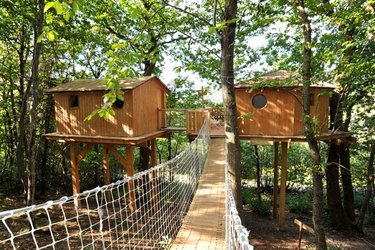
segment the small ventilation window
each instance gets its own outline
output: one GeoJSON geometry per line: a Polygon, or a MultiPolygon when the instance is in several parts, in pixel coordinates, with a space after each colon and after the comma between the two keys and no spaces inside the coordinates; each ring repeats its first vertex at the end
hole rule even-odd
{"type": "Polygon", "coordinates": [[[124,106],[124,101],[117,98],[116,99],[116,100],[113,104],[114,107],[120,109],[122,109],[124,106]]]}
{"type": "Polygon", "coordinates": [[[70,107],[78,107],[79,105],[79,100],[78,95],[72,95],[69,97],[69,101],[70,107]]]}
{"type": "Polygon", "coordinates": [[[267,102],[267,100],[265,96],[261,94],[256,94],[252,99],[252,103],[253,107],[258,108],[256,109],[260,109],[266,106],[267,102]]]}

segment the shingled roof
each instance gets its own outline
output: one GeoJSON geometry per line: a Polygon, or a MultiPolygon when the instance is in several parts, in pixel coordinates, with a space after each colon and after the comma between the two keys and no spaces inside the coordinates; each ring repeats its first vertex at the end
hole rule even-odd
{"type": "MultiPolygon", "coordinates": [[[[98,91],[102,91],[107,90],[107,85],[108,79],[80,79],[62,84],[45,91],[48,93],[67,92],[75,92],[98,91]]],[[[120,79],[119,82],[120,89],[125,90],[131,90],[143,84],[152,79],[157,79],[164,88],[169,92],[169,90],[161,80],[155,76],[144,76],[142,77],[132,78],[120,79]]]]}
{"type": "MultiPolygon", "coordinates": [[[[239,83],[235,85],[235,88],[249,88],[253,87],[254,84],[264,82],[269,82],[271,87],[275,88],[280,87],[295,87],[302,86],[302,80],[300,75],[294,72],[292,72],[284,70],[277,70],[279,71],[275,71],[264,74],[252,79],[245,81],[239,83]]],[[[316,82],[311,85],[311,87],[317,87],[333,89],[335,88],[335,86],[324,82],[316,82]]]]}

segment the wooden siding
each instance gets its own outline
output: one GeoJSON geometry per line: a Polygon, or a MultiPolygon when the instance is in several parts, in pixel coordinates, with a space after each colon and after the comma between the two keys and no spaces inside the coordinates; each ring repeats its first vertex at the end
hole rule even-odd
{"type": "Polygon", "coordinates": [[[236,89],[236,96],[238,116],[239,135],[257,134],[256,135],[293,135],[293,124],[294,100],[286,93],[282,91],[277,91],[270,89],[265,89],[262,91],[255,91],[249,94],[246,89],[236,89]],[[266,106],[261,109],[257,109],[252,106],[252,97],[257,94],[263,94],[267,100],[266,106]],[[251,119],[247,119],[242,116],[251,113],[251,119]]]}
{"type": "MultiPolygon", "coordinates": [[[[238,121],[239,131],[240,135],[280,136],[288,136],[303,134],[302,109],[302,93],[300,88],[272,88],[254,91],[249,94],[245,88],[239,88],[235,90],[236,96],[238,121]],[[252,97],[257,94],[262,94],[267,98],[267,102],[266,106],[260,109],[257,109],[252,106],[252,97]],[[244,118],[243,115],[249,114],[250,113],[252,117],[249,119],[244,118]]],[[[320,95],[321,89],[317,88],[311,88],[313,94],[314,92],[314,105],[311,106],[311,112],[318,120],[318,124],[321,132],[326,134],[328,123],[328,115],[329,95],[320,95]]]]}
{"type": "Polygon", "coordinates": [[[164,87],[158,83],[157,79],[151,79],[148,84],[144,84],[140,86],[133,90],[133,94],[134,98],[133,103],[134,125],[133,123],[134,135],[137,136],[149,133],[156,131],[160,129],[159,125],[160,121],[158,121],[164,117],[158,117],[158,109],[162,109],[166,108],[166,91],[164,87]]]}
{"type": "Polygon", "coordinates": [[[187,133],[190,134],[198,134],[206,118],[209,118],[209,112],[206,110],[188,110],[187,115],[186,113],[187,133]]]}
{"type": "MultiPolygon", "coordinates": [[[[327,89],[316,88],[314,87],[310,89],[311,94],[313,94],[313,105],[310,106],[310,110],[311,114],[317,121],[318,129],[321,133],[328,133],[328,129],[329,95],[327,89]]],[[[303,134],[304,130],[303,120],[302,115],[302,94],[299,94],[298,99],[295,103],[295,111],[296,109],[294,126],[295,135],[303,134]]]]}
{"type": "Polygon", "coordinates": [[[125,137],[134,136],[133,125],[133,114],[132,97],[131,92],[127,91],[124,98],[125,100],[124,107],[121,109],[115,108],[116,115],[108,120],[95,116],[91,121],[85,121],[85,119],[93,110],[100,108],[100,106],[103,102],[103,96],[105,92],[99,91],[95,91],[91,92],[79,92],[57,93],[54,94],[55,101],[56,123],[56,130],[58,134],[104,136],[125,137]],[[77,95],[79,99],[79,107],[71,107],[69,102],[72,95],[77,95]]]}

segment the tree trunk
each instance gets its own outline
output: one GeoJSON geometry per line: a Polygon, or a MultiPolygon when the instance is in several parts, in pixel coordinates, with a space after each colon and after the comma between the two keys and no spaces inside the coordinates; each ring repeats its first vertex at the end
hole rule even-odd
{"type": "Polygon", "coordinates": [[[241,154],[241,150],[237,122],[237,118],[236,103],[234,89],[234,69],[233,65],[234,57],[234,48],[235,38],[236,22],[233,20],[236,18],[237,8],[237,0],[225,0],[224,21],[227,23],[222,33],[221,44],[221,81],[223,96],[223,100],[225,123],[226,152],[226,157],[228,170],[231,181],[231,186],[238,212],[242,217],[242,209],[241,186],[240,171],[241,161],[240,163],[241,154]]]}
{"type": "Polygon", "coordinates": [[[305,133],[312,157],[314,162],[313,171],[313,220],[316,246],[318,250],[327,249],[324,227],[323,210],[323,176],[321,168],[321,159],[317,140],[314,134],[311,117],[310,116],[310,93],[311,77],[312,39],[312,33],[310,21],[306,12],[303,0],[296,1],[296,6],[302,22],[303,26],[304,46],[303,67],[303,112],[305,133]]]}
{"type": "MultiPolygon", "coordinates": [[[[42,138],[42,147],[40,159],[41,159],[38,167],[39,171],[38,172],[38,180],[40,175],[40,186],[41,194],[44,194],[45,191],[48,187],[48,181],[51,177],[51,172],[49,167],[48,166],[48,157],[50,150],[49,146],[49,142],[46,138],[42,138]]],[[[52,95],[47,96],[46,107],[46,111],[44,114],[44,133],[48,133],[52,132],[51,120],[54,119],[54,104],[52,95]]],[[[52,88],[52,85],[47,86],[52,88]]]]}
{"type": "MultiPolygon", "coordinates": [[[[327,201],[331,222],[332,228],[339,229],[346,228],[348,223],[345,214],[344,209],[342,205],[341,192],[339,180],[339,147],[336,143],[336,141],[331,141],[329,144],[328,156],[327,160],[326,173],[326,179],[327,201]]],[[[336,130],[340,128],[342,123],[342,113],[338,113],[338,107],[340,99],[338,94],[334,94],[330,99],[330,119],[331,123],[330,130],[336,130]]]]}
{"type": "Polygon", "coordinates": [[[350,157],[349,144],[345,143],[344,143],[340,145],[340,154],[341,174],[342,184],[343,188],[344,208],[347,218],[349,219],[352,224],[355,223],[354,202],[354,194],[351,175],[350,164],[350,157]]]}
{"type": "Polygon", "coordinates": [[[28,154],[29,158],[28,165],[28,183],[27,187],[28,189],[26,202],[28,206],[34,204],[35,193],[36,171],[37,159],[39,143],[36,139],[37,133],[36,135],[38,121],[37,120],[38,116],[37,115],[40,100],[39,99],[39,68],[41,51],[42,47],[41,43],[37,42],[38,37],[42,34],[43,30],[44,14],[44,0],[38,0],[38,6],[36,16],[36,23],[34,29],[34,46],[33,57],[30,82],[31,88],[31,92],[29,106],[29,120],[30,124],[28,136],[28,154]]]}
{"type": "Polygon", "coordinates": [[[330,143],[326,171],[326,177],[327,201],[332,227],[336,229],[342,229],[347,227],[347,222],[346,218],[342,204],[341,196],[341,192],[339,180],[339,146],[332,142],[330,143]]]}
{"type": "Polygon", "coordinates": [[[261,190],[260,179],[261,175],[260,166],[260,159],[258,150],[258,146],[256,145],[254,145],[254,149],[256,162],[256,178],[257,192],[257,196],[260,203],[261,199],[261,190]]]}
{"type": "Polygon", "coordinates": [[[374,168],[375,148],[375,142],[373,142],[371,147],[371,151],[368,163],[367,185],[365,196],[363,203],[361,207],[359,217],[357,222],[356,227],[358,231],[363,232],[363,226],[366,210],[367,212],[369,202],[372,194],[374,192],[373,188],[374,182],[374,168]]]}
{"type": "MultiPolygon", "coordinates": [[[[15,157],[19,175],[23,186],[23,191],[26,196],[27,190],[27,181],[25,157],[26,145],[25,139],[26,137],[26,127],[25,125],[26,121],[27,103],[30,90],[30,83],[28,83],[25,90],[25,86],[26,51],[26,40],[29,41],[25,37],[29,35],[26,32],[24,27],[21,28],[22,31],[20,35],[20,49],[18,54],[19,56],[19,89],[18,89],[21,99],[19,103],[20,109],[17,123],[16,138],[16,155],[15,157]]],[[[15,106],[13,102],[12,102],[14,119],[16,116],[15,106]]],[[[15,98],[12,92],[12,99],[15,98]]]]}

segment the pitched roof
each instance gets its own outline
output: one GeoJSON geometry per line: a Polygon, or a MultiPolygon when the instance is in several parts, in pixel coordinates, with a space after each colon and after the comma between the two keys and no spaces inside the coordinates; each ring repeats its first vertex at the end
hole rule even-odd
{"type": "MultiPolygon", "coordinates": [[[[301,76],[297,73],[284,70],[279,70],[264,74],[252,79],[245,81],[239,83],[235,85],[235,88],[251,88],[255,84],[263,82],[269,82],[269,88],[295,87],[302,86],[301,76]]],[[[329,84],[325,82],[316,82],[311,85],[311,87],[316,87],[334,89],[336,86],[329,84]]]]}
{"type": "MultiPolygon", "coordinates": [[[[107,86],[108,79],[80,79],[62,84],[45,91],[48,93],[67,92],[74,92],[97,91],[104,91],[108,89],[107,86]]],[[[157,79],[160,83],[166,90],[167,92],[171,92],[166,86],[160,79],[155,76],[143,76],[143,77],[119,79],[119,85],[121,90],[130,90],[135,88],[143,84],[152,79],[157,79]]]]}

